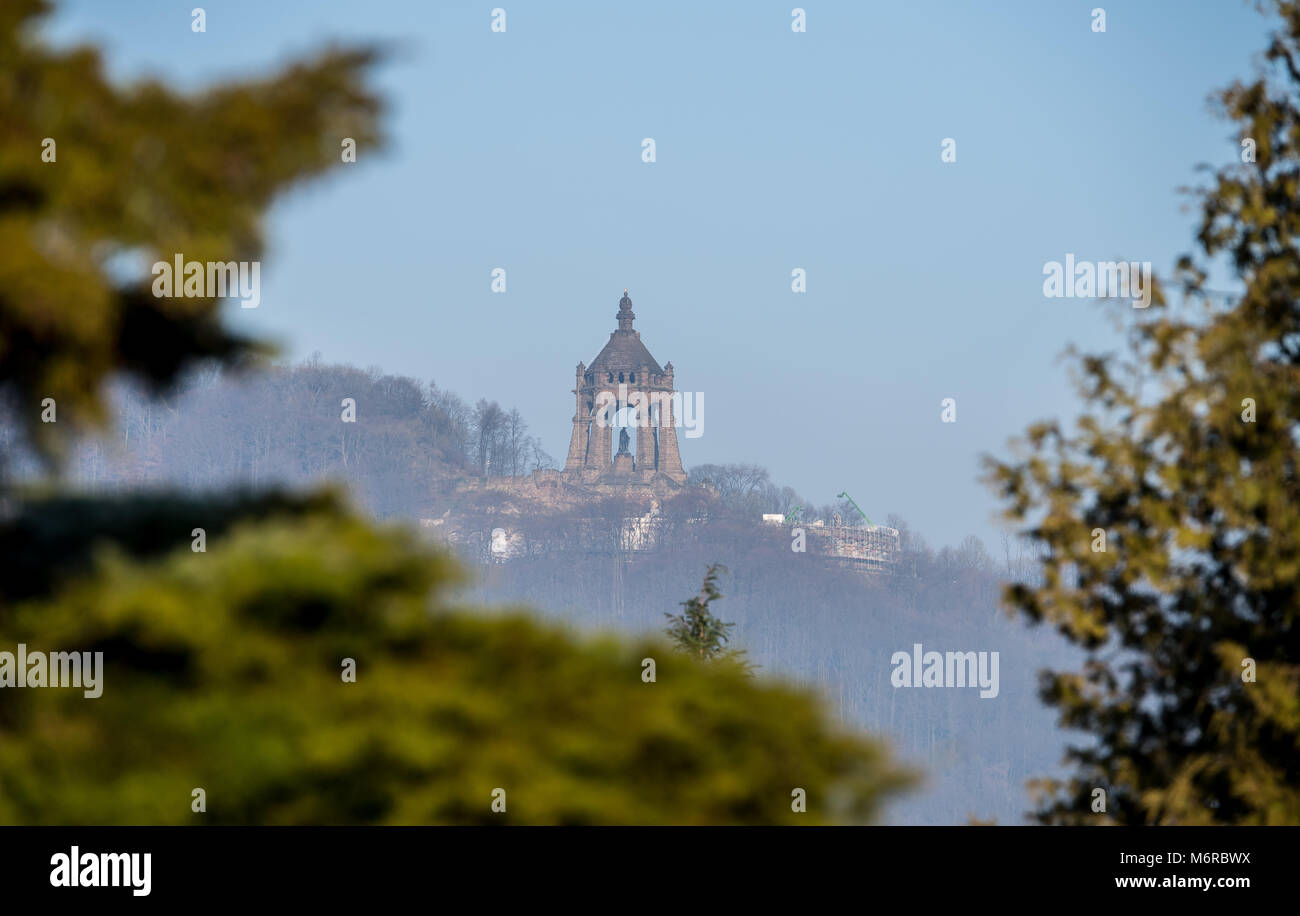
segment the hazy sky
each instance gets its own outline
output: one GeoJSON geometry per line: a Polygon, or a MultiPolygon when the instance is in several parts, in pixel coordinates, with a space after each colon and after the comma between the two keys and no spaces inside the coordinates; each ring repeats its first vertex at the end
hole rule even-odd
{"type": "Polygon", "coordinates": [[[1194,221],[1177,189],[1196,180],[1196,163],[1223,163],[1240,152],[1228,126],[1206,108],[1209,91],[1251,73],[1251,56],[1265,46],[1266,21],[1242,1],[805,2],[807,33],[791,32],[794,2],[437,2],[433,0],[73,0],[60,4],[49,33],[60,41],[94,39],[123,79],[153,73],[185,86],[263,71],[328,39],[399,40],[402,51],[377,74],[390,103],[392,145],[283,200],[271,215],[258,310],[231,309],[232,323],[282,342],[288,355],[378,367],[519,407],[549,452],[562,461],[571,429],[573,369],[605,345],[624,286],[629,288],[643,340],[660,363],[673,361],[679,388],[705,394],[704,436],[681,441],[683,462],[756,462],[818,503],[846,489],[876,522],[897,511],[937,544],[997,535],[993,497],[976,481],[979,458],[1037,419],[1077,412],[1059,355],[1067,343],[1106,348],[1115,341],[1101,305],[1042,296],[1044,262],[1065,258],[1150,260],[1160,272],[1191,246],[1194,221]],[[957,399],[957,423],[940,423],[942,398],[957,399]],[[508,293],[489,291],[494,267],[506,268],[508,293]],[[205,7],[207,33],[192,33],[190,9],[205,7]],[[956,139],[957,162],[940,162],[942,139],[956,139]],[[791,292],[793,268],[807,270],[807,293],[791,292]],[[507,10],[505,34],[489,30],[495,6],[507,10]],[[1105,6],[1106,33],[1093,33],[1091,9],[1105,6]],[[641,162],[644,137],[655,138],[657,162],[641,162]]]}

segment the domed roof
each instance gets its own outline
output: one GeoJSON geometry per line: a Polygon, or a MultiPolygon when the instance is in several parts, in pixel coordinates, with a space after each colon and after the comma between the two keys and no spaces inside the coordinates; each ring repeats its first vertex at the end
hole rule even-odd
{"type": "Polygon", "coordinates": [[[632,328],[632,323],[635,318],[626,288],[616,316],[620,327],[611,334],[610,339],[591,364],[588,371],[597,372],[623,372],[638,371],[664,374],[663,370],[641,341],[639,333],[632,328]]]}

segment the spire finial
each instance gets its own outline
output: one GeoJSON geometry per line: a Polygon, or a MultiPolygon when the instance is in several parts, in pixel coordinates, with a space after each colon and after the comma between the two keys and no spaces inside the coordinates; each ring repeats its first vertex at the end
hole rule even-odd
{"type": "Polygon", "coordinates": [[[633,326],[633,322],[635,315],[632,310],[632,303],[625,287],[623,296],[619,304],[619,310],[616,314],[616,318],[618,322],[618,329],[621,331],[631,331],[633,326]]]}

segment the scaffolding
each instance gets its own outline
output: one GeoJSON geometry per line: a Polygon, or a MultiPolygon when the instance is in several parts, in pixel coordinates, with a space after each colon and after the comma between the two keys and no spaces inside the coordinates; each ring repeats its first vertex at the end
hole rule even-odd
{"type": "Polygon", "coordinates": [[[822,542],[824,553],[845,561],[843,565],[861,568],[873,572],[888,572],[897,561],[899,550],[899,531],[883,526],[852,527],[848,526],[810,526],[804,529],[811,535],[813,543],[822,542]]]}
{"type": "Polygon", "coordinates": [[[899,556],[900,542],[898,529],[877,525],[861,526],[827,525],[820,520],[810,523],[790,522],[778,514],[763,514],[763,523],[802,528],[807,539],[809,552],[834,558],[844,567],[857,569],[874,574],[891,571],[899,556]]]}

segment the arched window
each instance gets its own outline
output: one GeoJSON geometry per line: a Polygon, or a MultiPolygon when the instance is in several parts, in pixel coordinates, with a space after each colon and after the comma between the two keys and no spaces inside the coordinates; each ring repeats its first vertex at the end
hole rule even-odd
{"type": "Polygon", "coordinates": [[[619,372],[618,379],[621,384],[625,381],[623,372],[619,372]]]}
{"type": "Polygon", "coordinates": [[[631,372],[629,377],[629,381],[632,383],[636,383],[635,372],[631,372]]]}
{"type": "Polygon", "coordinates": [[[607,381],[611,383],[613,382],[613,373],[611,372],[607,374],[607,381]]]}

